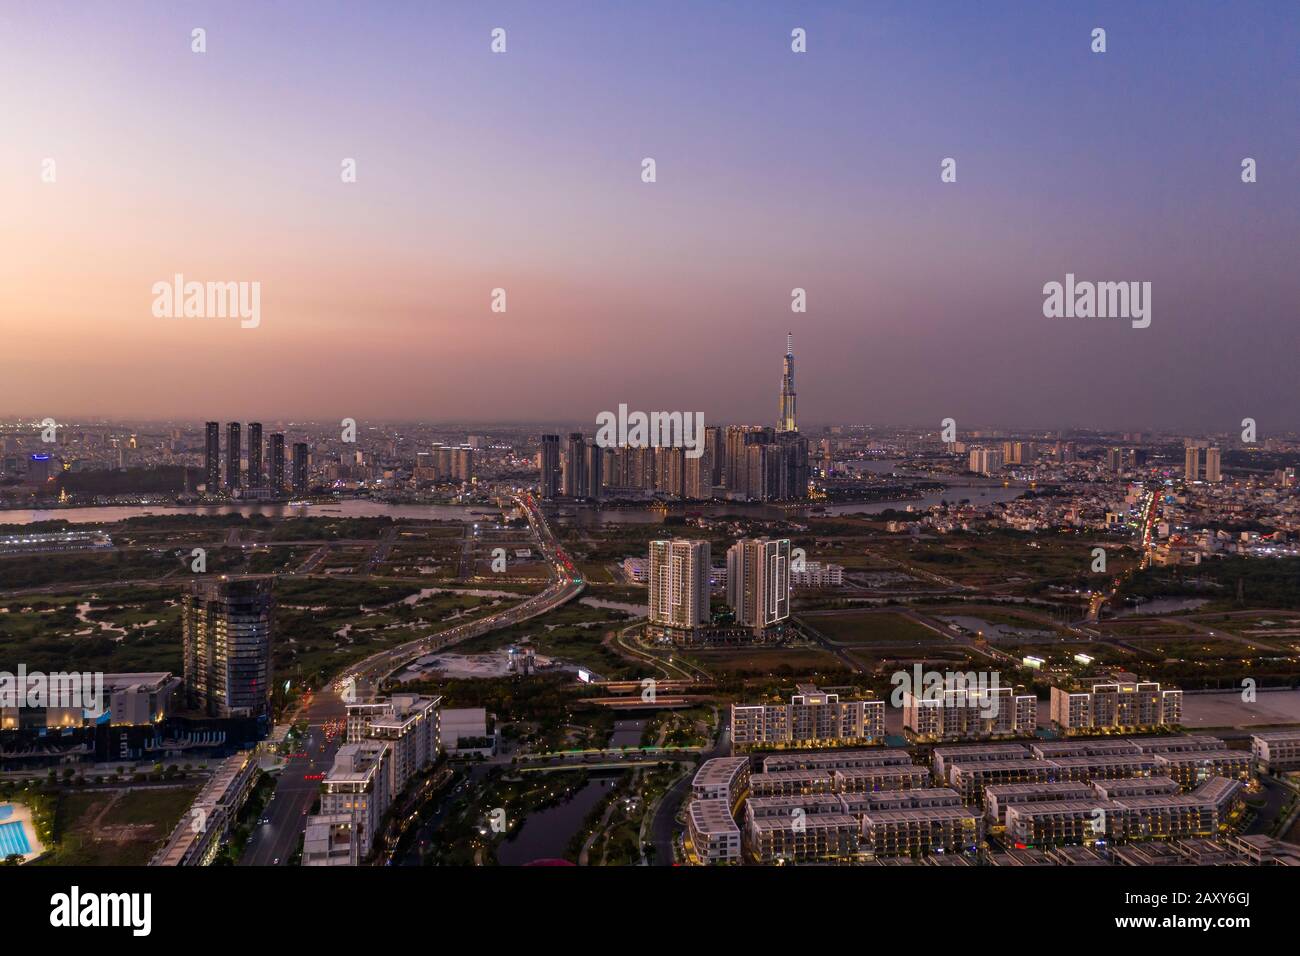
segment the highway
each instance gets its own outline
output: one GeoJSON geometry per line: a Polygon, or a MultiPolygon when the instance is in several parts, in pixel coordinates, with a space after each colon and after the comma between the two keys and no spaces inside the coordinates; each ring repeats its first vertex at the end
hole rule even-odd
{"type": "Polygon", "coordinates": [[[340,691],[350,681],[379,681],[423,655],[444,649],[497,629],[526,621],[549,612],[578,596],[585,586],[568,557],[558,546],[535,500],[526,493],[515,499],[527,514],[530,525],[542,551],[553,571],[555,579],[544,591],[494,615],[463,624],[424,638],[417,639],[378,653],[348,669],[336,681],[336,689],[340,691]]]}
{"type": "Polygon", "coordinates": [[[344,718],[347,709],[340,695],[351,679],[377,682],[420,656],[550,612],[580,594],[585,585],[566,554],[559,548],[533,496],[524,493],[515,500],[526,512],[533,532],[556,578],[544,591],[494,615],[377,653],[345,671],[333,685],[314,694],[303,715],[309,724],[310,742],[302,755],[294,755],[280,773],[270,804],[263,815],[270,823],[258,825],[241,859],[241,865],[286,865],[305,829],[307,816],[320,790],[319,777],[329,770],[342,737],[326,739],[325,724],[344,718]]]}

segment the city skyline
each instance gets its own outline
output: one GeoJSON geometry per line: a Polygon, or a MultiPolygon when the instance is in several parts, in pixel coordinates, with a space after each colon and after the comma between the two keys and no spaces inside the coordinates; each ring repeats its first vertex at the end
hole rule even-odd
{"type": "Polygon", "coordinates": [[[769,2],[745,11],[668,3],[650,11],[584,7],[581,20],[508,3],[462,15],[408,5],[377,12],[345,8],[146,7],[130,30],[104,10],[7,15],[30,40],[10,58],[23,81],[0,95],[12,120],[0,197],[11,212],[0,304],[11,349],[36,358],[10,367],[0,401],[41,415],[177,418],[337,417],[476,421],[576,421],[612,407],[697,408],[713,421],[769,421],[775,345],[788,329],[799,338],[804,421],[1021,421],[1024,426],[1231,430],[1246,415],[1273,431],[1300,427],[1287,376],[1300,336],[1289,316],[1299,288],[1289,261],[1300,204],[1294,189],[1300,142],[1283,96],[1300,30],[1280,7],[1252,6],[1250,17],[1203,3],[1171,25],[1170,6],[1097,5],[1086,11],[958,6],[793,9],[769,2]],[[1064,279],[1151,282],[1151,327],[1098,319],[1044,318],[1043,285],[1064,279]],[[155,317],[151,289],[177,274],[201,282],[260,282],[260,323],[155,317]],[[1105,54],[1089,51],[1089,32],[1100,23],[1109,31],[1105,54]],[[791,28],[807,30],[807,54],[790,52],[791,28]],[[507,29],[508,51],[493,55],[489,31],[507,29]],[[1258,162],[1258,182],[1241,182],[1242,158],[1258,162]],[[207,52],[191,53],[190,31],[207,30],[207,52]],[[641,182],[643,158],[657,160],[657,182],[641,182]],[[807,313],[791,313],[793,289],[806,291],[807,313]],[[940,181],[943,159],[956,159],[956,182],[940,181]],[[496,288],[508,291],[507,312],[490,310],[496,288]],[[357,182],[339,180],[345,159],[356,160],[357,182]],[[40,179],[46,158],[58,164],[54,182],[40,179]]]}
{"type": "MultiPolygon", "coordinates": [[[[612,902],[620,870],[639,879],[800,880],[828,913],[858,916],[862,875],[888,882],[873,914],[938,929],[952,904],[1029,930],[1239,930],[1287,924],[1288,867],[1300,867],[1300,403],[1294,399],[1300,293],[1300,0],[816,0],[384,0],[132,0],[130,4],[0,3],[0,343],[0,866],[9,867],[14,929],[170,942],[257,908],[261,936],[305,941],[374,915],[428,937],[438,917],[503,899],[538,936],[547,895],[484,897],[482,883],[522,867],[581,903],[612,902]],[[428,890],[450,880],[470,888],[430,909],[428,890]]],[[[577,924],[598,940],[646,919],[613,918],[577,924]]]]}

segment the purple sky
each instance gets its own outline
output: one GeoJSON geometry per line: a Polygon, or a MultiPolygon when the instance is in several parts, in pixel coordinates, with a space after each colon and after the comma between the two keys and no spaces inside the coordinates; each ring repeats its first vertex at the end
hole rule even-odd
{"type": "Polygon", "coordinates": [[[0,415],[584,421],[607,409],[702,410],[709,421],[774,421],[786,329],[794,330],[801,420],[1116,427],[1228,430],[1250,415],[1264,434],[1300,426],[1295,367],[1300,348],[1300,7],[1293,3],[819,3],[383,3],[11,4],[0,10],[0,244],[0,318],[5,336],[0,415]],[[1153,283],[1152,326],[1139,330],[1120,320],[1044,319],[1042,285],[1066,276],[1153,283]],[[236,320],[155,318],[151,286],[178,273],[193,280],[261,282],[260,326],[241,330],[236,320]],[[807,289],[808,314],[790,313],[790,289],[807,289]],[[808,53],[790,52],[792,28],[808,30],[808,53]],[[492,54],[489,32],[505,27],[508,53],[492,54]],[[942,158],[957,159],[957,183],[940,183],[942,158]],[[1242,184],[1240,162],[1256,158],[1259,182],[1242,184]],[[190,52],[192,28],[207,29],[207,53],[190,52]],[[1090,31],[1107,29],[1107,53],[1090,52],[1090,31]],[[357,159],[358,182],[339,181],[344,157],[357,159]],[[507,313],[489,311],[495,287],[507,289],[507,313]],[[658,182],[640,182],[645,156],[656,158],[658,182]],[[41,182],[44,159],[56,160],[57,182],[41,182]]]}

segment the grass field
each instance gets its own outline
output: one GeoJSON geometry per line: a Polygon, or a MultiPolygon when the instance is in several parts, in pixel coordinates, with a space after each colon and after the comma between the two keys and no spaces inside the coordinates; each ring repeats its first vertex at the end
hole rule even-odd
{"type": "Polygon", "coordinates": [[[200,788],[198,784],[173,787],[118,790],[70,791],[59,796],[55,819],[55,844],[40,864],[56,866],[74,866],[145,865],[192,803],[200,788]]]}
{"type": "Polygon", "coordinates": [[[710,672],[743,676],[795,677],[812,679],[827,675],[843,675],[849,672],[845,665],[827,651],[813,648],[721,648],[705,650],[693,650],[686,656],[710,672]]]}
{"type": "Polygon", "coordinates": [[[810,625],[835,642],[853,644],[922,644],[945,643],[946,639],[925,626],[902,614],[894,612],[864,611],[851,611],[844,613],[809,615],[806,619],[810,625]]]}

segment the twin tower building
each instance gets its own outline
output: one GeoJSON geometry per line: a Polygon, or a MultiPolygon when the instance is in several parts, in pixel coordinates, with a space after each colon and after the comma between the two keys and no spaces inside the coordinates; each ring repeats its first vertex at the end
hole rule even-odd
{"type": "Polygon", "coordinates": [[[701,643],[762,643],[782,637],[790,615],[792,550],[790,539],[742,539],[728,549],[725,568],[712,568],[710,543],[706,540],[680,539],[651,541],[649,552],[649,623],[651,636],[680,644],[701,643]],[[711,613],[710,596],[713,586],[724,587],[732,618],[715,623],[711,613]]]}

